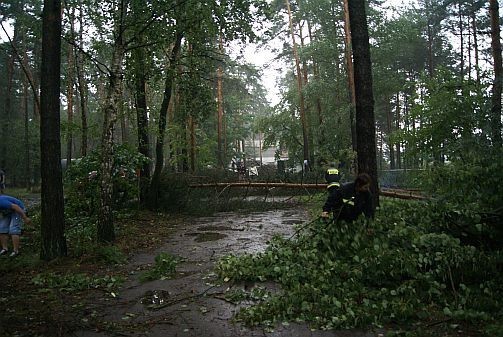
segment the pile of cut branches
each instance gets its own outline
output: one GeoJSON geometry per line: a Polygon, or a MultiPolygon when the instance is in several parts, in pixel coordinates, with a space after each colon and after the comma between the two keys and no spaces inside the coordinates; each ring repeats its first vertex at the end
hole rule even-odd
{"type": "Polygon", "coordinates": [[[468,244],[442,230],[443,212],[425,202],[410,201],[384,200],[374,222],[366,223],[363,219],[353,224],[314,222],[292,238],[275,237],[265,251],[257,254],[231,255],[219,260],[217,271],[222,280],[230,282],[248,281],[274,281],[282,287],[279,292],[272,291],[260,301],[241,310],[236,318],[250,325],[267,324],[288,321],[307,321],[315,327],[327,329],[335,328],[378,327],[390,324],[404,324],[413,322],[427,326],[433,322],[449,322],[453,326],[468,323],[482,324],[488,329],[501,328],[503,288],[503,277],[498,265],[503,252],[496,250],[490,251],[468,244]]]}

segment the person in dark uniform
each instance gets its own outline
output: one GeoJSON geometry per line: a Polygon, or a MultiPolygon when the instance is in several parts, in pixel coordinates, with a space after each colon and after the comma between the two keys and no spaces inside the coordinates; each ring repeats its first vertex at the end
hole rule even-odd
{"type": "Polygon", "coordinates": [[[374,214],[374,209],[372,203],[372,195],[370,191],[371,179],[369,175],[364,173],[358,175],[354,182],[349,183],[338,186],[328,187],[328,196],[326,201],[323,206],[323,211],[320,217],[327,219],[329,215],[333,211],[334,221],[341,221],[351,222],[357,219],[362,213],[368,218],[373,218],[374,214]]]}

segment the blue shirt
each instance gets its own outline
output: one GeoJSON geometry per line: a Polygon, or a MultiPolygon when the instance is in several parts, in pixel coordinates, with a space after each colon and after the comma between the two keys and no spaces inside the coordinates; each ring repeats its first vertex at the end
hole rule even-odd
{"type": "Polygon", "coordinates": [[[25,210],[25,206],[24,206],[23,202],[13,197],[6,195],[0,195],[0,210],[11,210],[11,205],[14,204],[18,205],[20,207],[24,210],[25,210]]]}

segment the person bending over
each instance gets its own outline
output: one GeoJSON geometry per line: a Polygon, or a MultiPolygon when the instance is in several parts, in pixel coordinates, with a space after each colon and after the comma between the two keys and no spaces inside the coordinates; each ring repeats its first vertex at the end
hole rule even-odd
{"type": "Polygon", "coordinates": [[[365,173],[362,173],[357,176],[354,182],[344,184],[340,187],[327,189],[329,193],[322,209],[321,217],[327,219],[329,215],[333,211],[334,221],[341,221],[351,222],[357,219],[362,213],[368,218],[373,218],[374,214],[374,210],[372,202],[372,195],[370,191],[371,179],[369,175],[365,173]]]}
{"type": "Polygon", "coordinates": [[[0,251],[0,255],[4,255],[8,254],[8,236],[11,235],[13,250],[9,256],[14,257],[19,255],[20,236],[22,232],[22,222],[30,224],[31,220],[26,214],[26,209],[22,201],[13,197],[6,195],[0,195],[0,243],[2,247],[0,251]]]}

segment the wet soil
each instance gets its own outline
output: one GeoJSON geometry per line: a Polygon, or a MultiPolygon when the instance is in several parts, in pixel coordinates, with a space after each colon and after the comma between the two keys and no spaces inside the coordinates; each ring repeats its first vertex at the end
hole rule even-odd
{"type": "Polygon", "coordinates": [[[116,297],[104,296],[98,297],[92,306],[87,306],[81,317],[84,327],[74,334],[79,337],[124,336],[196,336],[200,337],[263,336],[278,337],[282,336],[303,337],[312,336],[365,337],[378,336],[372,332],[349,331],[313,331],[305,324],[280,324],[272,328],[268,327],[247,328],[233,321],[234,314],[239,310],[240,306],[225,299],[225,293],[233,289],[241,289],[254,286],[250,284],[218,284],[213,269],[215,262],[221,257],[229,254],[252,253],[262,251],[274,234],[289,236],[294,232],[293,224],[299,224],[309,221],[307,212],[301,209],[286,209],[246,214],[230,213],[220,213],[210,217],[197,218],[177,226],[169,237],[162,238],[163,242],[158,249],[134,255],[126,268],[129,272],[129,277],[116,297]],[[141,283],[139,279],[141,272],[153,264],[156,256],[162,252],[172,254],[182,259],[173,278],[141,283]]]}

